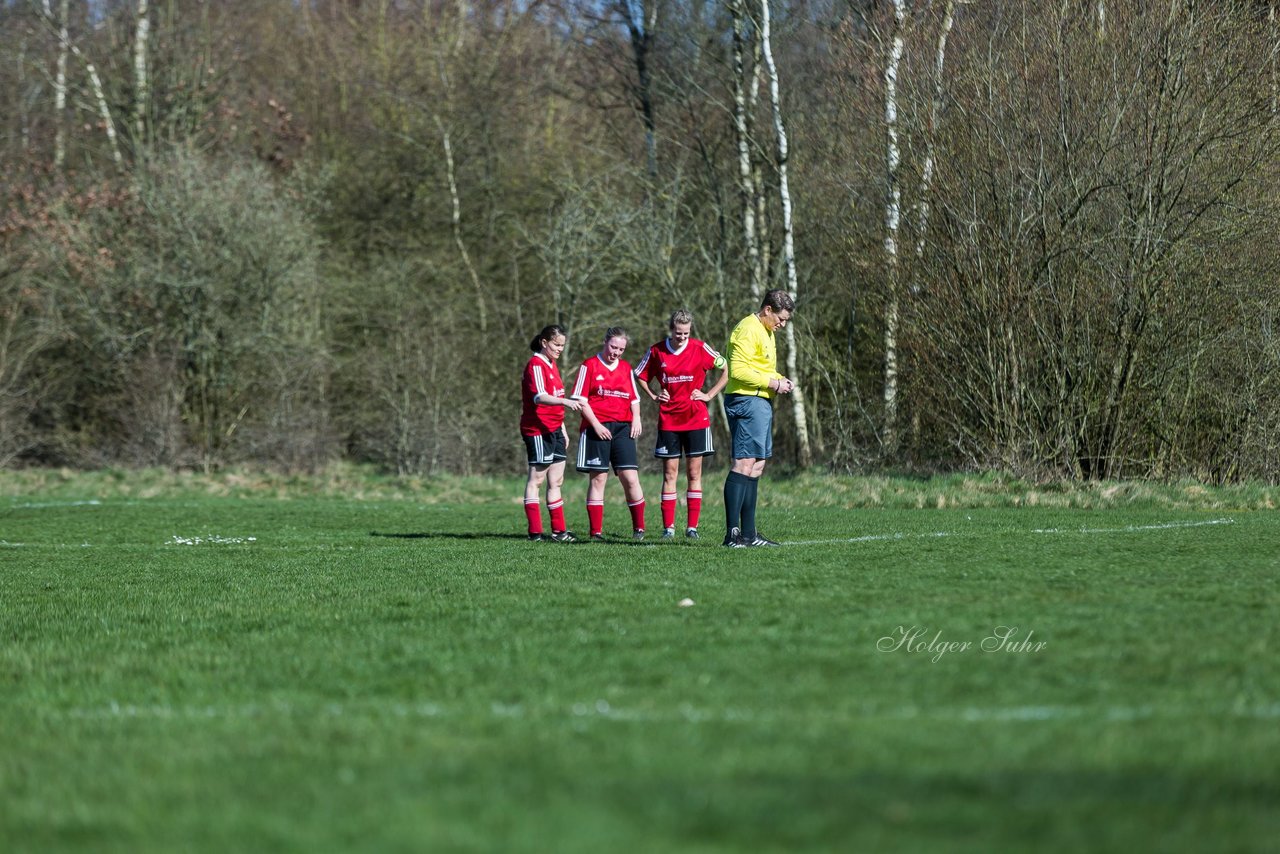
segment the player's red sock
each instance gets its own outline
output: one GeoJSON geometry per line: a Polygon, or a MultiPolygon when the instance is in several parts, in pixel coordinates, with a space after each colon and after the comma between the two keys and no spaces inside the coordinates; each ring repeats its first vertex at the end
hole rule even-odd
{"type": "Polygon", "coordinates": [[[664,529],[674,527],[677,501],[677,493],[661,493],[661,508],[662,522],[664,529]]]}
{"type": "Polygon", "coordinates": [[[528,533],[531,535],[543,533],[540,503],[539,499],[531,499],[524,500],[524,507],[528,522],[528,533]]]}
{"type": "Polygon", "coordinates": [[[566,530],[566,525],[563,507],[563,499],[559,499],[554,502],[548,502],[547,507],[550,515],[552,531],[556,533],[562,532],[566,530]]]}
{"type": "Polygon", "coordinates": [[[698,528],[702,501],[702,491],[689,491],[686,493],[688,522],[687,527],[692,528],[698,528]]]}
{"type": "Polygon", "coordinates": [[[590,530],[590,534],[594,536],[602,534],[603,527],[604,507],[604,501],[588,501],[586,507],[590,530]]]}
{"type": "Polygon", "coordinates": [[[645,501],[642,499],[637,502],[628,504],[634,529],[642,531],[645,527],[645,501]]]}

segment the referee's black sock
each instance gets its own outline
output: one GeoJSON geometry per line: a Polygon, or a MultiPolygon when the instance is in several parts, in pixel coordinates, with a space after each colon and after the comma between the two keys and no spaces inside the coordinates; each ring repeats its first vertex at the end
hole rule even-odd
{"type": "Polygon", "coordinates": [[[747,482],[741,511],[742,529],[744,538],[754,539],[757,533],[756,526],[756,512],[759,477],[753,478],[743,475],[747,482]]]}
{"type": "Polygon", "coordinates": [[[724,485],[724,500],[726,516],[726,534],[735,527],[741,529],[744,505],[752,479],[747,476],[730,470],[724,485]]]}

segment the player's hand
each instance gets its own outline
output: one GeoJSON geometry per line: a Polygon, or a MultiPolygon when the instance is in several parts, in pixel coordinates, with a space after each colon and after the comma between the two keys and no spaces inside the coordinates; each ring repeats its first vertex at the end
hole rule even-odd
{"type": "Polygon", "coordinates": [[[671,399],[670,391],[664,388],[660,391],[655,399],[661,403],[669,402],[671,399]]]}
{"type": "Polygon", "coordinates": [[[640,437],[642,433],[642,423],[639,419],[632,421],[630,432],[631,438],[635,439],[640,437]]]}
{"type": "Polygon", "coordinates": [[[603,440],[611,440],[613,436],[612,432],[602,424],[597,427],[593,428],[598,439],[603,440]]]}
{"type": "Polygon", "coordinates": [[[577,412],[581,410],[582,405],[581,401],[574,399],[567,399],[564,405],[567,409],[577,412]]]}
{"type": "Polygon", "coordinates": [[[698,388],[691,393],[691,400],[705,402],[712,399],[703,391],[698,388]]]}

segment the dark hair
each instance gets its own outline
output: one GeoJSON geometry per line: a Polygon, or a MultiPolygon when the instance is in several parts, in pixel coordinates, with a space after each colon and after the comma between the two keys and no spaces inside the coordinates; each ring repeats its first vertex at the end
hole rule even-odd
{"type": "Polygon", "coordinates": [[[768,307],[773,309],[774,312],[784,311],[794,311],[795,307],[795,301],[786,290],[780,289],[773,289],[766,293],[761,305],[761,309],[768,307]]]}
{"type": "Polygon", "coordinates": [[[544,341],[550,340],[558,336],[567,336],[565,329],[558,324],[551,324],[543,328],[533,339],[530,344],[530,350],[536,353],[542,351],[544,341]]]}
{"type": "Polygon", "coordinates": [[[621,337],[629,341],[630,336],[625,328],[620,326],[613,326],[606,329],[604,339],[606,343],[614,337],[621,337]]]}

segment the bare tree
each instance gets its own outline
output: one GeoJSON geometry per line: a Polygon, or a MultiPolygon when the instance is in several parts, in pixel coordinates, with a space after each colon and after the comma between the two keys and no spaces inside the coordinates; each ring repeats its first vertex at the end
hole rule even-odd
{"type": "Polygon", "coordinates": [[[729,0],[728,6],[732,20],[733,38],[732,42],[734,121],[737,155],[739,191],[742,209],[743,240],[748,260],[751,290],[755,299],[760,300],[764,294],[765,272],[756,222],[757,188],[753,173],[752,143],[754,116],[754,106],[749,99],[751,91],[758,87],[758,70],[755,62],[747,59],[747,51],[754,49],[753,39],[749,39],[747,31],[749,20],[740,0],[729,0]]]}
{"type": "Polygon", "coordinates": [[[1275,408],[1237,406],[1213,387],[1240,388],[1243,359],[1226,355],[1241,323],[1233,296],[1257,305],[1257,280],[1275,265],[1272,241],[1262,237],[1272,220],[1277,138],[1267,81],[1258,74],[1264,52],[1259,31],[1240,25],[1257,12],[1237,3],[1208,7],[1178,1],[1153,17],[1133,5],[1109,4],[1111,25],[1106,42],[1098,41],[1092,19],[1070,4],[1030,9],[1024,21],[990,27],[987,45],[963,57],[961,74],[950,76],[956,110],[946,129],[949,167],[938,175],[935,288],[919,306],[923,320],[916,341],[926,353],[927,377],[918,385],[974,463],[1097,478],[1187,470],[1186,447],[1221,457],[1198,436],[1244,432],[1243,423],[1265,423],[1275,408]],[[1241,423],[1212,427],[1225,406],[1241,423]],[[1238,366],[1215,377],[1217,359],[1238,366]]]}
{"type": "Polygon", "coordinates": [[[443,95],[443,107],[451,116],[447,122],[439,110],[432,109],[432,119],[439,133],[445,160],[447,186],[450,202],[450,219],[453,241],[475,293],[478,325],[482,333],[488,331],[488,310],[485,290],[464,238],[462,224],[462,209],[453,144],[452,115],[455,103],[455,76],[460,70],[460,59],[466,40],[469,16],[469,0],[457,0],[452,38],[446,33],[442,33],[444,45],[437,48],[436,65],[443,95]]]}
{"type": "Polygon", "coordinates": [[[1270,67],[1272,98],[1271,112],[1275,115],[1280,114],[1280,67],[1277,62],[1280,58],[1280,18],[1277,13],[1278,0],[1270,0],[1268,10],[1268,24],[1270,67]]]}
{"type": "MultiPolygon", "coordinates": [[[[798,279],[795,259],[792,200],[789,186],[788,169],[789,149],[781,102],[778,70],[773,56],[769,0],[760,0],[761,17],[760,38],[762,54],[769,81],[769,87],[776,138],[776,157],[783,224],[783,253],[789,291],[794,300],[798,293],[798,279]]],[[[792,407],[799,450],[800,466],[807,467],[813,463],[804,395],[798,383],[792,393],[792,407]]],[[[785,330],[787,375],[793,378],[798,377],[797,360],[797,349],[794,327],[788,325],[785,330]]]]}
{"type": "MultiPolygon", "coordinates": [[[[54,18],[49,0],[42,0],[42,8],[46,21],[57,31],[60,47],[68,51],[81,61],[89,76],[94,97],[98,107],[99,116],[107,136],[113,160],[119,169],[123,169],[124,163],[117,137],[116,127],[96,65],[83,53],[70,37],[66,24],[66,16],[59,22],[54,18]]],[[[67,10],[67,0],[64,0],[62,12],[67,10]]]]}
{"type": "Polygon", "coordinates": [[[614,8],[627,30],[635,69],[635,79],[632,86],[633,96],[640,113],[644,129],[647,171],[651,179],[657,176],[657,146],[652,67],[655,38],[658,24],[660,0],[615,0],[614,8]]]}
{"type": "MultiPolygon", "coordinates": [[[[917,259],[923,258],[930,211],[930,198],[936,162],[936,146],[938,127],[943,104],[945,59],[947,43],[954,23],[955,0],[946,1],[936,40],[931,85],[932,92],[925,131],[925,150],[920,182],[919,195],[915,206],[916,252],[917,259]]],[[[913,294],[918,293],[923,289],[918,279],[911,288],[913,294]]]]}

